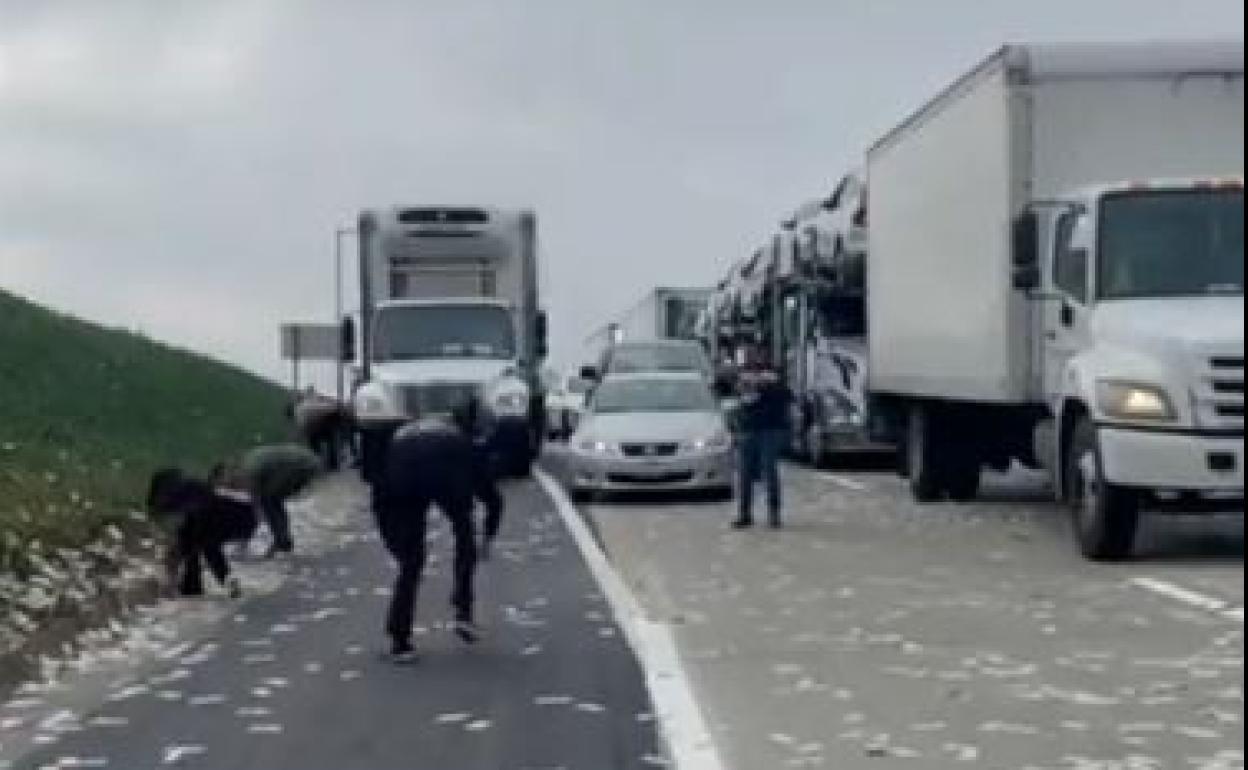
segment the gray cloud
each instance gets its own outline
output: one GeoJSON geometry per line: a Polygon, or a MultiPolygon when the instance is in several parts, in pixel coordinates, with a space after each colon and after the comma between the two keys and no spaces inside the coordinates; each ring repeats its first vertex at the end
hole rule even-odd
{"type": "Polygon", "coordinates": [[[871,140],[948,79],[1005,40],[1215,37],[1243,30],[1243,5],[1229,0],[1128,0],[1024,2],[881,0],[854,2],[662,2],[654,0],[511,2],[295,2],[291,0],[84,3],[11,0],[0,7],[0,284],[77,313],[198,348],[278,378],[286,371],[275,355],[276,324],[283,319],[329,319],[332,233],[364,205],[397,201],[477,201],[536,206],[542,226],[545,300],[555,320],[556,351],[569,360],[582,337],[610,311],[627,305],[651,284],[703,284],[760,240],[799,202],[825,191],[871,140]]]}

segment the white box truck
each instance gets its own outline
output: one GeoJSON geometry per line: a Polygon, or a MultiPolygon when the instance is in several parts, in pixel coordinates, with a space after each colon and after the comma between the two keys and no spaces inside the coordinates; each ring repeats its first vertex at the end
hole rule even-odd
{"type": "Polygon", "coordinates": [[[1130,554],[1141,510],[1243,510],[1244,463],[1243,240],[1244,55],[1241,43],[1006,46],[878,142],[868,153],[869,227],[868,313],[871,389],[888,404],[914,495],[921,501],[976,496],[982,467],[1007,468],[1015,461],[1051,470],[1058,495],[1072,507],[1083,552],[1092,558],[1119,558],[1130,554]]]}
{"type": "Polygon", "coordinates": [[[636,342],[663,340],[693,340],[698,338],[697,323],[713,292],[708,288],[657,287],[647,292],[640,301],[595,331],[585,343],[596,356],[612,344],[623,341],[636,342]]]}
{"type": "Polygon", "coordinates": [[[368,209],[359,215],[362,357],[361,379],[353,395],[354,417],[361,433],[366,475],[371,475],[391,433],[399,424],[414,418],[443,415],[474,398],[483,408],[492,446],[505,469],[518,475],[527,474],[536,458],[544,432],[543,384],[539,373],[546,354],[547,321],[538,304],[536,218],[532,211],[470,206],[425,206],[368,209]]]}

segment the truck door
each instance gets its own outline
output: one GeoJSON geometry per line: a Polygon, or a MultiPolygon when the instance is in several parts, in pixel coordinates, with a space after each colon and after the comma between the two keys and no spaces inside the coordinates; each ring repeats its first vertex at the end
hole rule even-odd
{"type": "Polygon", "coordinates": [[[1067,389],[1064,379],[1068,362],[1088,345],[1089,336],[1089,319],[1091,303],[1091,236],[1089,216],[1082,211],[1070,210],[1058,216],[1054,231],[1052,255],[1047,272],[1050,301],[1045,302],[1042,321],[1045,394],[1049,403],[1056,406],[1067,389]]]}

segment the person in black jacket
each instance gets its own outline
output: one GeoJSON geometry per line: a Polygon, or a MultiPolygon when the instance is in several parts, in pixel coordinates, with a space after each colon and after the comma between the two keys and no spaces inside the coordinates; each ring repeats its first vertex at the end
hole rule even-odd
{"type": "Polygon", "coordinates": [[[740,416],[742,433],[740,465],[739,514],[733,526],[739,530],[753,526],[754,483],[760,480],[765,484],[769,511],[769,523],[772,528],[781,528],[783,499],[779,462],[789,435],[790,411],[793,397],[780,372],[771,367],[759,353],[755,352],[752,361],[740,375],[741,401],[740,416]]]}
{"type": "Polygon", "coordinates": [[[475,498],[498,500],[497,515],[501,516],[501,501],[492,477],[473,443],[475,408],[465,404],[452,419],[438,418],[419,419],[403,426],[391,437],[380,471],[372,482],[373,507],[383,543],[399,566],[384,630],[390,638],[392,660],[402,663],[415,660],[412,635],[418,589],[427,557],[428,509],[436,505],[449,522],[454,540],[453,586],[454,632],[463,642],[474,643],[480,638],[474,622],[474,579],[479,554],[473,512],[475,498]]]}
{"type": "Polygon", "coordinates": [[[235,599],[241,596],[241,584],[233,575],[223,547],[229,542],[248,542],[258,527],[258,518],[251,503],[219,494],[210,483],[189,477],[177,468],[166,468],[156,472],[151,479],[147,503],[149,512],[155,517],[178,516],[167,566],[182,596],[201,596],[204,592],[202,572],[205,563],[219,584],[235,599]]]}

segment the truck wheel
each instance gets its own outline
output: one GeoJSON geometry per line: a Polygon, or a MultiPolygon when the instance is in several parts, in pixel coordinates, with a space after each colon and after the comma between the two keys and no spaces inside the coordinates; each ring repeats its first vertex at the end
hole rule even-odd
{"type": "Polygon", "coordinates": [[[824,469],[828,463],[828,455],[825,443],[817,427],[812,425],[805,432],[804,441],[807,453],[807,460],[812,468],[820,470],[824,469]]]}
{"type": "Polygon", "coordinates": [[[916,404],[911,410],[907,440],[907,457],[906,462],[912,494],[915,500],[922,503],[935,502],[941,499],[946,488],[942,465],[942,448],[939,442],[936,416],[931,408],[916,404]]]}
{"type": "Polygon", "coordinates": [[[946,490],[950,499],[956,502],[972,502],[978,497],[982,476],[982,471],[977,461],[973,459],[960,458],[950,458],[953,462],[947,473],[945,481],[946,490]]]}
{"type": "Polygon", "coordinates": [[[1140,519],[1140,499],[1133,491],[1105,482],[1103,474],[1103,463],[1096,426],[1090,419],[1084,418],[1076,427],[1066,459],[1066,498],[1071,508],[1082,553],[1088,558],[1096,560],[1119,560],[1130,556],[1135,541],[1140,519]]]}

